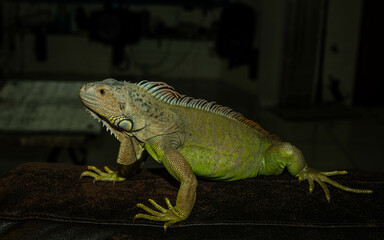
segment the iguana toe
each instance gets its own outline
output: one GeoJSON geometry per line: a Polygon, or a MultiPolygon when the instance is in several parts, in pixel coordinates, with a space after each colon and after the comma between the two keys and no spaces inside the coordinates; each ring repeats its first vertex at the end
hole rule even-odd
{"type": "Polygon", "coordinates": [[[298,176],[299,177],[299,181],[308,180],[309,182],[309,191],[312,192],[314,188],[314,182],[317,182],[322,188],[329,203],[331,196],[330,198],[330,193],[325,183],[327,183],[335,187],[348,192],[359,193],[364,193],[366,194],[374,192],[372,190],[364,189],[356,189],[345,186],[340,184],[335,181],[334,181],[327,177],[330,176],[339,175],[343,175],[347,174],[347,171],[340,171],[324,172],[320,172],[315,169],[313,169],[308,167],[302,171],[298,176]]]}
{"type": "Polygon", "coordinates": [[[116,182],[123,181],[127,178],[125,178],[119,175],[119,171],[114,171],[110,169],[106,166],[104,167],[105,173],[94,166],[88,166],[88,170],[90,171],[85,171],[80,175],[80,179],[81,178],[85,176],[94,178],[94,182],[99,181],[111,181],[116,182]]]}
{"type": "Polygon", "coordinates": [[[185,219],[188,217],[184,215],[181,210],[176,207],[173,207],[168,198],[165,198],[166,204],[167,202],[168,209],[166,209],[159,205],[153,200],[149,198],[149,202],[159,211],[156,211],[144,205],[145,204],[138,203],[137,206],[138,207],[142,209],[149,214],[144,214],[140,213],[135,216],[134,219],[144,219],[156,221],[162,221],[167,222],[164,224],[164,228],[165,232],[166,230],[169,226],[185,219]]]}

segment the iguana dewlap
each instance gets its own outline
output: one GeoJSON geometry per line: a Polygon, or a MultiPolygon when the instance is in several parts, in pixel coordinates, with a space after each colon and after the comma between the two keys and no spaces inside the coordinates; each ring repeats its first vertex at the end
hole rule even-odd
{"type": "Polygon", "coordinates": [[[175,207],[166,199],[167,208],[163,208],[154,201],[149,199],[155,210],[139,203],[138,207],[142,208],[147,214],[139,213],[134,217],[165,222],[164,228],[179,221],[186,219],[191,212],[195,202],[197,182],[196,176],[212,179],[229,181],[250,178],[260,175],[278,175],[286,168],[290,174],[302,180],[309,180],[309,192],[313,191],[315,181],[323,188],[326,198],[330,201],[330,194],[325,182],[345,191],[357,193],[371,193],[371,190],[353,189],[339,184],[327,177],[334,175],[346,174],[347,171],[322,172],[309,168],[300,150],[288,142],[283,142],[263,129],[256,123],[229,108],[200,99],[196,99],[179,94],[173,88],[162,82],[146,82],[132,83],[117,81],[113,79],[107,79],[103,81],[85,84],[80,88],[79,95],[87,110],[96,118],[102,121],[109,131],[121,142],[117,162],[123,165],[120,171],[113,171],[105,167],[105,172],[91,166],[81,176],[93,177],[95,181],[123,181],[135,168],[139,167],[144,152],[148,152],[155,160],[163,164],[169,173],[180,182],[180,187],[178,192],[175,207]]]}

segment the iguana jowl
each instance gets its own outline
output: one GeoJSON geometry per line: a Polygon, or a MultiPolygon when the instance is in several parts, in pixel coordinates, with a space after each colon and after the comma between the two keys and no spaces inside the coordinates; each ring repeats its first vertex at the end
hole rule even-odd
{"type": "Polygon", "coordinates": [[[106,167],[104,172],[92,166],[88,166],[88,171],[83,172],[81,176],[93,177],[95,181],[123,181],[134,168],[138,168],[146,150],[155,160],[163,164],[169,173],[180,182],[180,186],[174,207],[166,197],[167,208],[163,208],[154,201],[149,199],[156,211],[140,203],[137,206],[143,209],[147,214],[138,213],[134,219],[139,218],[166,222],[163,228],[187,218],[191,212],[195,202],[197,182],[196,176],[213,179],[230,181],[254,177],[258,175],[278,175],[286,168],[290,174],[301,180],[309,180],[309,192],[313,191],[315,181],[321,186],[325,193],[326,199],[330,201],[330,194],[325,182],[345,191],[357,193],[371,193],[371,190],[355,189],[344,186],[328,178],[328,176],[346,174],[347,171],[320,172],[308,166],[300,150],[288,142],[283,142],[263,129],[256,123],[229,108],[200,99],[196,99],[179,94],[173,88],[162,82],[146,82],[132,83],[117,81],[113,79],[107,79],[103,81],[85,84],[80,88],[79,95],[87,110],[96,118],[102,121],[105,126],[112,132],[121,143],[117,161],[123,167],[118,171],[113,171],[106,167]]]}

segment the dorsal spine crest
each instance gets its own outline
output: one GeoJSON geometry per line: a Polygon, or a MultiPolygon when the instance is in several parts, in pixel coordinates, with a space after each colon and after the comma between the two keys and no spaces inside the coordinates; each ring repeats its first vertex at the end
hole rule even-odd
{"type": "Polygon", "coordinates": [[[231,119],[239,122],[247,126],[256,130],[261,133],[265,136],[271,139],[275,140],[279,140],[277,136],[270,134],[259,125],[255,122],[246,118],[241,114],[228,107],[220,105],[215,102],[209,102],[203,99],[197,99],[184,95],[179,94],[172,86],[170,86],[163,82],[149,82],[145,80],[135,84],[148,92],[157,99],[168,104],[177,106],[190,107],[211,112],[231,119]]]}

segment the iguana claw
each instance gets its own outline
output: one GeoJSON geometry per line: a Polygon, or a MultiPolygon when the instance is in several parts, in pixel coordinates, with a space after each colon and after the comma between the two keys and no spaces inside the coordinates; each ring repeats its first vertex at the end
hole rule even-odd
{"type": "Polygon", "coordinates": [[[328,178],[328,176],[340,175],[344,175],[347,174],[347,171],[340,171],[324,172],[320,172],[314,169],[307,167],[298,175],[299,181],[308,180],[309,184],[309,189],[310,193],[313,191],[314,187],[314,181],[318,183],[321,186],[325,193],[326,198],[330,203],[330,193],[325,183],[327,183],[335,187],[345,191],[356,193],[364,193],[366,194],[374,192],[372,190],[362,189],[356,189],[345,186],[338,183],[328,178]]]}
{"type": "Polygon", "coordinates": [[[166,204],[167,202],[168,209],[166,209],[159,205],[153,200],[149,198],[149,202],[159,211],[156,211],[144,205],[145,204],[138,203],[137,206],[145,211],[150,214],[142,214],[140,213],[135,216],[134,219],[144,219],[156,221],[165,221],[164,228],[165,232],[169,226],[185,219],[186,217],[177,207],[173,207],[168,198],[165,198],[166,204]]]}
{"type": "Polygon", "coordinates": [[[94,178],[94,183],[97,181],[111,181],[116,182],[123,181],[127,178],[122,177],[119,175],[119,171],[114,171],[110,169],[106,166],[104,167],[105,173],[94,166],[88,166],[88,170],[91,170],[89,171],[85,171],[80,175],[80,179],[85,176],[94,178]]]}

